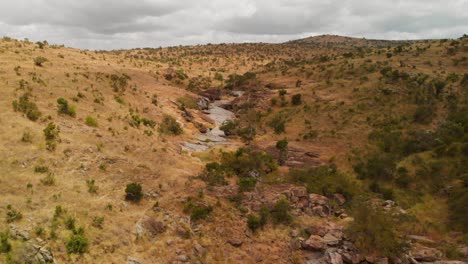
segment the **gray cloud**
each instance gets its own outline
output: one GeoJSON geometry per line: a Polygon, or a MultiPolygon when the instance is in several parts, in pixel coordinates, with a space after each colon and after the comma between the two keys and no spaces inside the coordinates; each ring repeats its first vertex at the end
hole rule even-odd
{"type": "Polygon", "coordinates": [[[458,37],[468,32],[468,11],[468,0],[408,0],[404,1],[346,0],[313,1],[307,0],[204,0],[91,0],[16,0],[0,3],[0,34],[18,38],[29,38],[33,40],[47,40],[52,43],[63,44],[80,48],[105,49],[212,43],[227,42],[250,42],[254,41],[273,42],[280,42],[316,34],[339,34],[359,37],[392,39],[458,37]]]}

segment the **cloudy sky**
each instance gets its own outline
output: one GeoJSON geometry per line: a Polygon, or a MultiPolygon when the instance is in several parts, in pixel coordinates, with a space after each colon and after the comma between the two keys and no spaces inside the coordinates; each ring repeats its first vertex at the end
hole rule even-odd
{"type": "Polygon", "coordinates": [[[332,34],[381,39],[407,39],[459,37],[468,32],[468,0],[274,0],[0,0],[0,36],[8,36],[20,39],[27,38],[34,41],[47,40],[51,43],[90,49],[109,49],[231,42],[280,42],[313,35],[332,34]]]}

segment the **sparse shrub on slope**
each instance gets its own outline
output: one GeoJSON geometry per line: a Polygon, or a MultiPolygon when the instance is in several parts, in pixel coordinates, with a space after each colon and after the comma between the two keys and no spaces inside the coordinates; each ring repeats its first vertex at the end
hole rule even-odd
{"type": "Polygon", "coordinates": [[[183,133],[183,130],[178,122],[172,116],[168,115],[164,115],[163,120],[160,125],[159,130],[161,133],[171,135],[179,135],[183,133]]]}
{"type": "Polygon", "coordinates": [[[70,104],[69,104],[68,100],[67,100],[63,98],[59,98],[58,100],[57,98],[58,109],[58,113],[61,114],[70,115],[68,116],[74,117],[76,116],[76,112],[75,107],[70,104]]]}
{"type": "Polygon", "coordinates": [[[42,64],[48,61],[46,58],[40,56],[35,58],[34,57],[34,61],[33,59],[35,65],[41,67],[44,65],[42,64]]]}
{"type": "Polygon", "coordinates": [[[35,103],[30,101],[29,99],[31,95],[28,93],[26,93],[21,96],[20,96],[18,100],[13,101],[13,107],[15,111],[21,112],[25,114],[27,118],[31,120],[32,121],[36,121],[42,114],[35,103]]]}
{"type": "Polygon", "coordinates": [[[87,116],[85,120],[86,125],[93,127],[97,127],[98,125],[98,123],[96,119],[90,116],[87,116]]]}
{"type": "Polygon", "coordinates": [[[380,256],[395,257],[401,256],[405,248],[403,243],[399,238],[396,229],[396,225],[390,215],[385,213],[379,208],[375,208],[366,202],[360,201],[355,204],[352,214],[354,221],[350,223],[346,231],[347,235],[351,238],[358,249],[365,254],[375,254],[380,256]]]}

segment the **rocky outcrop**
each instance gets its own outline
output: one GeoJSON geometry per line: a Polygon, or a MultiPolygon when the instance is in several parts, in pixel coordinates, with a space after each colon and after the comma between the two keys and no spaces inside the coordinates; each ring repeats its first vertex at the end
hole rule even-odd
{"type": "Polygon", "coordinates": [[[56,261],[54,258],[52,253],[46,248],[36,244],[29,244],[25,246],[24,250],[24,254],[23,256],[25,263],[32,263],[43,264],[56,263],[56,261]]]}

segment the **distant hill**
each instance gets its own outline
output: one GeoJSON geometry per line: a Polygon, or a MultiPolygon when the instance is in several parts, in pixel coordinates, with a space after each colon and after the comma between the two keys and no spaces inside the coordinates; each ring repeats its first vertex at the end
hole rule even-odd
{"type": "Polygon", "coordinates": [[[296,40],[289,41],[288,44],[300,44],[320,47],[335,48],[377,48],[392,47],[404,45],[408,45],[417,42],[422,42],[426,40],[381,40],[361,38],[350,37],[335,35],[321,35],[319,36],[314,36],[296,40]]]}

